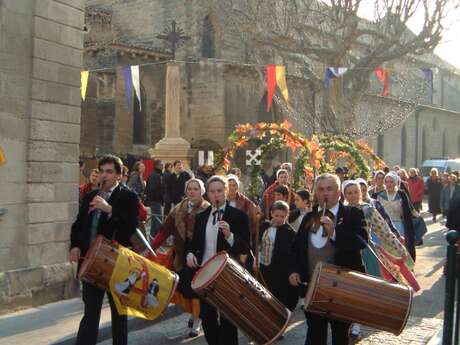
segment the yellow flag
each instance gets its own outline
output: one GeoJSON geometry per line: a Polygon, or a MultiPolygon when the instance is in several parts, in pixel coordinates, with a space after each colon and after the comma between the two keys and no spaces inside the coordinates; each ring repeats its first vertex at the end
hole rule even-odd
{"type": "Polygon", "coordinates": [[[6,163],[6,158],[4,154],[4,153],[0,147],[0,166],[6,163]]]}
{"type": "Polygon", "coordinates": [[[87,88],[88,81],[89,75],[89,71],[81,71],[81,96],[83,100],[85,100],[87,88]]]}
{"type": "Polygon", "coordinates": [[[109,283],[110,289],[112,295],[119,314],[152,320],[159,316],[168,305],[173,295],[178,281],[177,275],[160,265],[150,261],[145,258],[122,246],[119,246],[118,251],[119,254],[109,283]]]}
{"type": "Polygon", "coordinates": [[[287,85],[286,81],[285,70],[285,66],[277,65],[276,68],[276,82],[287,104],[289,98],[287,85]]]}

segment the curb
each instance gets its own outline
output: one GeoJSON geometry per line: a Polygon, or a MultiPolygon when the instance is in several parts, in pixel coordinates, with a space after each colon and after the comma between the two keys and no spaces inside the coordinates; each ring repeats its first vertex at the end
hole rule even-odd
{"type": "Polygon", "coordinates": [[[428,345],[441,345],[442,343],[443,331],[442,327],[439,331],[434,334],[427,344],[428,345]]]}
{"type": "MultiPolygon", "coordinates": [[[[170,304],[167,308],[159,317],[154,320],[148,320],[137,318],[132,317],[128,318],[128,333],[146,328],[161,322],[177,316],[183,313],[182,309],[176,305],[170,304]]],[[[111,330],[111,322],[106,322],[99,327],[98,339],[98,343],[111,338],[112,337],[111,330]]],[[[54,342],[49,345],[74,345],[76,341],[77,332],[73,334],[55,342],[54,342]]]]}

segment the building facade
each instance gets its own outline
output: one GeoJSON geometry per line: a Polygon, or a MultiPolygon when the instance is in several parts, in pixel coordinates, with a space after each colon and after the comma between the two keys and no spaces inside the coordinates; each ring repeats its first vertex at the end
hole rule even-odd
{"type": "Polygon", "coordinates": [[[67,264],[70,228],[78,207],[78,164],[80,133],[80,72],[82,64],[83,44],[84,1],[64,1],[44,0],[28,1],[6,0],[0,3],[0,146],[6,157],[6,163],[0,167],[0,284],[0,313],[14,308],[37,305],[75,295],[78,291],[71,264],[67,264]]]}

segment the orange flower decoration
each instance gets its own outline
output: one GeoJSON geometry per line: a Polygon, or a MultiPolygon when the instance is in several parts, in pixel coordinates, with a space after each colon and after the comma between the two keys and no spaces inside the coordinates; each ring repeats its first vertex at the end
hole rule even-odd
{"type": "Polygon", "coordinates": [[[287,129],[290,129],[292,126],[292,124],[286,120],[284,120],[280,125],[281,128],[289,130],[287,129]]]}

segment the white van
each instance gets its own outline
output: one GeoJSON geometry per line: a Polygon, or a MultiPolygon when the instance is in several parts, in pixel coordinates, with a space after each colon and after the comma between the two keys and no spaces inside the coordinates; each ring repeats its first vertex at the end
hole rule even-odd
{"type": "Polygon", "coordinates": [[[460,159],[432,159],[424,161],[420,170],[420,173],[423,178],[425,182],[429,178],[431,169],[436,168],[440,175],[445,172],[460,171],[460,159]]]}

